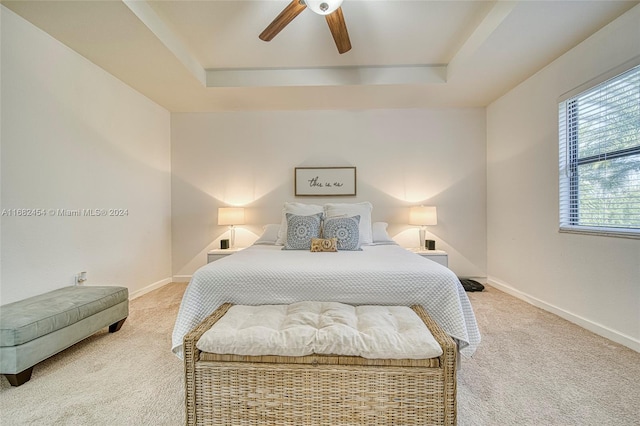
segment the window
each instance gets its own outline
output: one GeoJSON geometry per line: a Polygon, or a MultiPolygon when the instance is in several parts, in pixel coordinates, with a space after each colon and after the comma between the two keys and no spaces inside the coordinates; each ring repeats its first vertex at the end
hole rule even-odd
{"type": "Polygon", "coordinates": [[[640,238],[640,64],[625,72],[562,100],[559,105],[560,203],[560,231],[568,231],[613,234],[640,238]]]}

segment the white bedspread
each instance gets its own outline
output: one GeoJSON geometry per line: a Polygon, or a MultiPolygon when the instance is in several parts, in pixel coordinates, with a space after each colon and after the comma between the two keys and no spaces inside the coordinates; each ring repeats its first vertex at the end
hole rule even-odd
{"type": "Polygon", "coordinates": [[[281,250],[281,246],[252,246],[235,254],[204,266],[195,272],[185,292],[174,328],[172,347],[173,352],[181,358],[183,337],[224,302],[246,305],[277,304],[288,304],[301,301],[332,301],[355,305],[392,305],[409,306],[415,304],[422,305],[432,318],[451,336],[458,342],[461,353],[469,356],[474,353],[480,341],[480,335],[471,305],[463,288],[455,274],[447,268],[398,246],[387,245],[383,246],[364,246],[362,251],[343,251],[335,253],[316,253],[308,251],[281,250]]]}

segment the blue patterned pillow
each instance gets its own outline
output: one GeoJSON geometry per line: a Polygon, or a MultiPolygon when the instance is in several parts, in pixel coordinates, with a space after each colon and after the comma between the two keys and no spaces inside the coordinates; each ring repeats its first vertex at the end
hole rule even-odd
{"type": "Polygon", "coordinates": [[[351,217],[337,217],[325,219],[323,227],[323,238],[337,238],[337,246],[338,250],[347,250],[356,251],[361,250],[359,236],[359,226],[360,216],[358,215],[351,217]]]}
{"type": "Polygon", "coordinates": [[[286,213],[287,227],[287,231],[285,243],[283,249],[288,250],[311,250],[311,238],[319,238],[320,234],[321,222],[323,213],[318,213],[313,215],[305,216],[295,215],[290,213],[286,213]]]}

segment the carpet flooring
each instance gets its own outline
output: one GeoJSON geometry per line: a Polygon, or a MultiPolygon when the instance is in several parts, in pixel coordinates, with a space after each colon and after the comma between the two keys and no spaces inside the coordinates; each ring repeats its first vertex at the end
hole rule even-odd
{"type": "MultiPolygon", "coordinates": [[[[458,425],[640,425],[640,353],[598,336],[560,318],[488,286],[483,293],[469,293],[482,333],[482,343],[473,358],[463,358],[458,375],[458,425]]],[[[186,284],[173,283],[131,301],[129,318],[119,332],[110,334],[104,330],[36,366],[31,381],[18,388],[12,388],[3,376],[0,380],[0,425],[184,425],[183,364],[170,352],[172,328],[186,284]]]]}

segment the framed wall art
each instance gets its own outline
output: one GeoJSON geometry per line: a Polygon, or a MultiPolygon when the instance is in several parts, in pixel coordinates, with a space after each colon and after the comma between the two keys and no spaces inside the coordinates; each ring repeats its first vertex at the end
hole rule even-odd
{"type": "Polygon", "coordinates": [[[295,196],[356,196],[356,167],[297,167],[294,171],[294,190],[295,196]]]}

